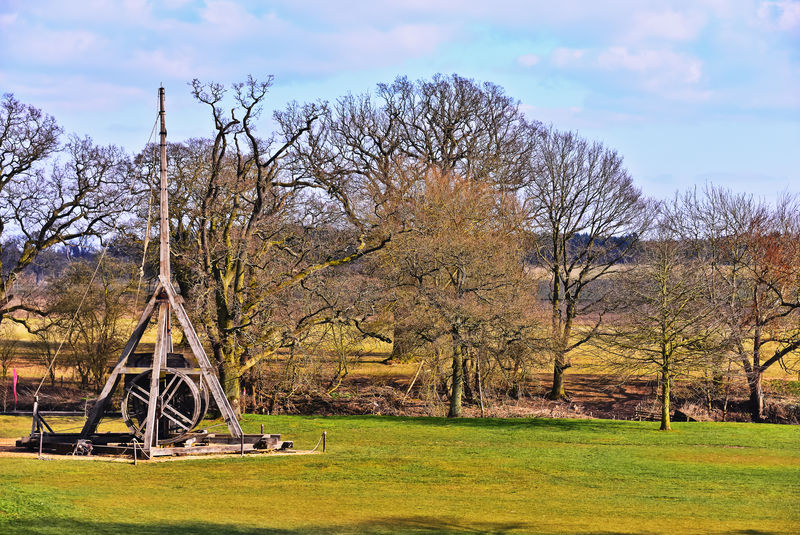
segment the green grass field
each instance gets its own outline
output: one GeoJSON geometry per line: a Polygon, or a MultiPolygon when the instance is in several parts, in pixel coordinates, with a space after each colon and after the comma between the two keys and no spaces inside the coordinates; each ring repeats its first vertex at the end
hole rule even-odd
{"type": "MultiPolygon", "coordinates": [[[[800,525],[800,428],[791,426],[706,423],[675,424],[675,432],[658,432],[654,423],[598,420],[486,419],[447,420],[434,418],[246,416],[244,430],[255,433],[262,422],[268,432],[280,432],[300,449],[311,449],[324,429],[329,433],[329,453],[322,455],[287,457],[238,457],[133,465],[119,463],[0,458],[0,533],[135,533],[139,534],[386,533],[797,533],[800,525]]],[[[17,436],[29,427],[28,419],[0,416],[0,435],[17,436]]]]}

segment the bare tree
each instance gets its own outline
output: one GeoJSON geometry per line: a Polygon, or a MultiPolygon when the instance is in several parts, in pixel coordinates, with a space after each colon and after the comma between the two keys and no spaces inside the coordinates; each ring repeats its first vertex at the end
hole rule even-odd
{"type": "MultiPolygon", "coordinates": [[[[411,81],[400,76],[391,83],[379,84],[374,95],[348,95],[337,101],[325,123],[325,135],[317,138],[316,145],[303,144],[304,163],[331,176],[337,174],[348,176],[350,183],[367,191],[387,216],[391,208],[391,203],[422,183],[426,170],[452,173],[508,191],[516,189],[525,180],[533,146],[529,142],[529,130],[538,128],[539,124],[526,121],[516,101],[495,84],[477,82],[454,74],[450,76],[438,74],[428,80],[411,81]]],[[[393,357],[401,358],[411,350],[415,336],[403,330],[403,317],[409,313],[398,301],[388,301],[383,305],[397,317],[393,330],[393,357]]]]}
{"type": "Polygon", "coordinates": [[[710,280],[719,312],[724,321],[724,332],[729,344],[731,358],[741,366],[746,378],[750,394],[750,409],[752,421],[761,421],[764,417],[763,373],[777,363],[788,369],[797,366],[800,347],[800,278],[797,267],[800,263],[800,212],[797,199],[786,195],[774,206],[745,194],[735,194],[727,190],[711,186],[701,196],[689,191],[682,199],[689,215],[683,232],[694,244],[698,255],[703,255],[713,268],[713,276],[710,280]]]}
{"type": "Polygon", "coordinates": [[[593,337],[601,323],[607,302],[602,290],[590,295],[592,289],[599,290],[598,282],[612,274],[615,267],[630,258],[649,223],[648,204],[634,185],[618,154],[599,143],[592,143],[571,132],[562,132],[551,128],[531,142],[537,145],[534,173],[524,192],[531,230],[535,238],[535,257],[539,266],[547,272],[551,321],[550,350],[554,364],[553,383],[549,396],[553,399],[565,398],[563,372],[571,366],[570,353],[593,337]],[[588,325],[578,324],[579,320],[589,321],[588,325]]]}
{"type": "Polygon", "coordinates": [[[67,349],[64,361],[75,372],[84,388],[91,387],[98,391],[103,387],[111,359],[121,351],[126,339],[126,320],[131,307],[130,295],[135,286],[134,265],[115,259],[106,258],[97,266],[91,266],[86,262],[73,262],[62,277],[51,282],[50,296],[52,303],[48,313],[48,320],[51,324],[50,331],[62,341],[67,349]]]}
{"type": "Polygon", "coordinates": [[[613,278],[613,297],[619,304],[615,321],[601,329],[594,345],[598,358],[622,376],[629,376],[658,374],[661,386],[661,430],[670,430],[670,407],[671,385],[674,378],[704,366],[713,350],[720,347],[719,332],[716,325],[716,311],[707,282],[711,272],[708,264],[693,254],[690,246],[672,226],[673,219],[683,215],[664,210],[653,237],[642,244],[636,264],[618,271],[613,278]]]}
{"type": "Polygon", "coordinates": [[[325,104],[291,105],[273,116],[278,129],[268,138],[258,136],[256,126],[272,80],[261,82],[249,77],[245,83],[234,85],[230,96],[221,84],[192,82],[194,97],[210,109],[214,124],[215,136],[209,141],[192,140],[181,149],[173,146],[173,154],[180,152],[180,160],[172,165],[179,209],[172,213],[177,258],[173,268],[183,291],[192,292],[199,306],[196,311],[213,350],[225,391],[236,407],[242,379],[256,364],[282,347],[290,346],[297,332],[313,324],[314,314],[292,315],[286,311],[302,281],[326,269],[354,261],[384,246],[389,238],[376,228],[375,210],[369,208],[369,193],[351,180],[351,176],[324,165],[328,162],[308,162],[309,152],[299,148],[319,146],[326,132],[321,126],[329,111],[325,104]]]}
{"type": "Polygon", "coordinates": [[[449,347],[449,417],[459,417],[462,413],[462,397],[470,382],[465,376],[469,361],[475,362],[474,370],[479,373],[481,362],[475,359],[477,350],[495,337],[502,337],[512,330],[511,326],[527,323],[521,307],[527,292],[516,225],[508,218],[503,198],[487,184],[446,173],[431,171],[426,175],[424,188],[419,190],[411,208],[414,225],[408,232],[397,236],[381,255],[387,271],[396,288],[396,297],[408,311],[406,329],[430,343],[446,343],[449,347]]]}
{"type": "Polygon", "coordinates": [[[52,117],[31,106],[21,103],[7,93],[0,104],[0,262],[0,323],[5,319],[25,323],[19,312],[41,313],[35,302],[24,294],[24,286],[18,283],[21,274],[34,263],[38,255],[47,249],[98,233],[119,214],[124,203],[126,170],[125,157],[117,147],[97,147],[87,138],[70,137],[62,146],[60,128],[52,117]],[[6,254],[5,248],[14,242],[15,254],[6,254]]]}

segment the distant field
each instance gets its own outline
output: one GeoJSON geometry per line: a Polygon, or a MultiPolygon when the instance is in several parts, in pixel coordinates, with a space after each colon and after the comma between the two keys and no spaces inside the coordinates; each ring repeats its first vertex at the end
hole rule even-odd
{"type": "MultiPolygon", "coordinates": [[[[745,534],[796,533],[800,517],[800,428],[793,426],[705,423],[676,424],[674,433],[657,432],[655,423],[598,420],[496,419],[449,420],[432,418],[247,416],[242,426],[254,433],[262,422],[268,432],[280,432],[302,449],[312,448],[323,430],[329,431],[329,453],[315,456],[235,458],[133,465],[114,463],[0,458],[0,534],[117,533],[273,534],[338,533],[737,533],[745,534]]],[[[13,437],[30,424],[27,419],[0,416],[0,434],[13,437]]]]}

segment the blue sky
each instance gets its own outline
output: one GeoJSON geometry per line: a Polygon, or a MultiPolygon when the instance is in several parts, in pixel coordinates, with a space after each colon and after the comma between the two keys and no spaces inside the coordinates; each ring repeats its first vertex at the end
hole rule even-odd
{"type": "Polygon", "coordinates": [[[346,93],[368,91],[400,74],[424,79],[439,71],[495,82],[518,100],[529,117],[582,133],[620,151],[640,188],[654,197],[669,197],[675,190],[711,182],[773,199],[780,190],[800,191],[800,2],[784,0],[590,1],[531,2],[510,0],[290,1],[255,2],[164,0],[103,1],[0,0],[0,90],[52,113],[70,131],[91,135],[98,142],[119,144],[134,152],[145,143],[155,116],[156,90],[161,82],[167,90],[170,139],[210,134],[209,114],[191,99],[186,83],[193,78],[229,83],[253,76],[276,75],[270,105],[280,109],[288,100],[334,99],[346,93]]]}

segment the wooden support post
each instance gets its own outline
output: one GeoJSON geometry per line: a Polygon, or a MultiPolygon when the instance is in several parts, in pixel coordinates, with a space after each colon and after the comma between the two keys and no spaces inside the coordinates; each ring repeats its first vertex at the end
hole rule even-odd
{"type": "Polygon", "coordinates": [[[38,458],[41,459],[42,458],[43,440],[43,434],[40,430],[39,437],[38,454],[38,458]]]}
{"type": "Polygon", "coordinates": [[[240,438],[240,456],[243,457],[244,455],[244,434],[242,434],[240,438]]]}
{"type": "Polygon", "coordinates": [[[35,395],[34,403],[33,407],[32,416],[32,423],[31,434],[33,434],[39,430],[40,426],[38,420],[38,395],[35,395]]]}
{"type": "Polygon", "coordinates": [[[134,463],[133,461],[134,466],[136,466],[138,461],[137,456],[137,442],[134,438],[132,442],[133,446],[133,455],[134,463]]]}
{"type": "Polygon", "coordinates": [[[159,90],[160,143],[160,225],[159,229],[160,235],[160,247],[159,251],[160,263],[160,269],[159,274],[165,276],[168,280],[171,276],[170,265],[169,233],[168,212],[168,195],[167,164],[166,138],[167,134],[165,120],[165,91],[162,86],[159,90]]]}
{"type": "Polygon", "coordinates": [[[323,431],[322,438],[322,450],[324,454],[326,452],[327,440],[327,432],[325,431],[323,431]]]}
{"type": "Polygon", "coordinates": [[[159,396],[159,388],[160,376],[162,365],[166,365],[166,355],[167,343],[166,338],[168,335],[166,327],[166,317],[169,312],[168,303],[161,301],[159,308],[159,321],[157,337],[155,349],[153,356],[148,404],[148,410],[145,423],[144,442],[143,448],[148,452],[157,445],[158,437],[158,416],[157,411],[159,396]]]}
{"type": "Polygon", "coordinates": [[[260,426],[260,432],[263,436],[264,432],[264,426],[263,422],[260,426]]]}
{"type": "Polygon", "coordinates": [[[174,288],[168,280],[160,276],[158,276],[169,298],[173,310],[184,332],[186,338],[197,360],[203,376],[225,421],[232,436],[237,437],[242,436],[242,431],[235,413],[226,397],[217,377],[214,373],[211,363],[189,318],[174,288]]]}
{"type": "Polygon", "coordinates": [[[43,416],[42,417],[41,411],[39,411],[38,416],[39,426],[39,430],[42,431],[44,427],[50,433],[54,433],[53,429],[51,428],[43,416]]]}
{"type": "MultiPolygon", "coordinates": [[[[167,354],[172,347],[170,328],[170,306],[171,300],[161,298],[159,305],[158,328],[156,345],[153,357],[147,417],[145,424],[144,443],[145,450],[149,452],[158,444],[158,418],[157,409],[159,398],[159,388],[161,368],[167,364],[167,354]]],[[[160,240],[159,256],[160,262],[159,278],[163,287],[165,279],[168,285],[171,276],[170,265],[168,203],[167,159],[166,146],[165,101],[165,91],[162,86],[159,91],[160,143],[160,216],[159,226],[160,240]]]]}
{"type": "Polygon", "coordinates": [[[107,404],[119,380],[120,372],[127,364],[128,359],[135,349],[144,333],[149,323],[153,313],[158,295],[162,289],[160,282],[154,293],[146,305],[137,325],[123,350],[119,359],[106,382],[102,391],[94,405],[84,426],[81,432],[81,437],[86,438],[95,432],[105,410],[107,404]]]}

